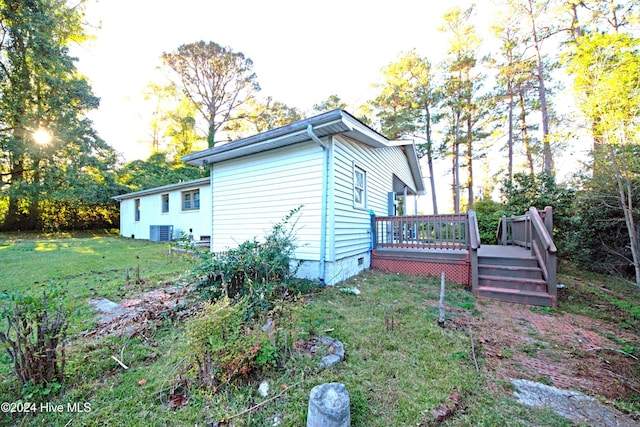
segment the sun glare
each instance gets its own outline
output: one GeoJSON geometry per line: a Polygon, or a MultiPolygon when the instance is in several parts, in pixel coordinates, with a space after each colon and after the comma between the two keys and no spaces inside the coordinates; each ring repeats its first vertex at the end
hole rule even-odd
{"type": "Polygon", "coordinates": [[[40,145],[45,145],[51,142],[52,138],[51,134],[46,130],[42,129],[37,129],[33,134],[33,138],[36,143],[40,145]]]}

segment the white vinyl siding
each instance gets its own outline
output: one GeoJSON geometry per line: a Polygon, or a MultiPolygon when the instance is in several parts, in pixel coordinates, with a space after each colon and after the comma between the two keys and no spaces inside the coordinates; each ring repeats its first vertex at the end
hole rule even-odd
{"type": "Polygon", "coordinates": [[[410,188],[416,188],[402,147],[373,148],[345,137],[335,137],[333,148],[333,168],[334,178],[332,182],[334,200],[333,205],[334,252],[331,257],[335,260],[364,253],[369,250],[371,242],[369,211],[373,211],[377,216],[384,216],[387,212],[387,194],[392,191],[393,176],[394,174],[410,188]],[[353,170],[354,164],[366,172],[366,210],[354,208],[353,197],[353,170]]]}
{"type": "Polygon", "coordinates": [[[264,152],[214,164],[212,168],[213,196],[213,232],[212,251],[220,251],[236,247],[240,244],[255,237],[260,240],[293,209],[303,205],[297,217],[295,236],[298,242],[295,258],[307,260],[319,260],[321,195],[323,171],[323,151],[316,143],[308,142],[264,152]]]}

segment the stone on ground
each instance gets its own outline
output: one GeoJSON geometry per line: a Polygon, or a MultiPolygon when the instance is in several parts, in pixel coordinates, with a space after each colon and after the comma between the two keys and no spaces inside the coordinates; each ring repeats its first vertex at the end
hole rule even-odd
{"type": "Polygon", "coordinates": [[[307,422],[306,427],[350,427],[350,401],[348,393],[344,385],[340,383],[327,383],[316,386],[311,390],[309,400],[307,422]]]}
{"type": "Polygon", "coordinates": [[[597,425],[603,427],[630,427],[639,425],[627,416],[616,410],[602,404],[595,399],[575,391],[564,390],[531,381],[515,379],[511,381],[518,390],[514,393],[520,403],[530,406],[549,406],[558,414],[575,422],[585,423],[589,425],[597,425]]]}

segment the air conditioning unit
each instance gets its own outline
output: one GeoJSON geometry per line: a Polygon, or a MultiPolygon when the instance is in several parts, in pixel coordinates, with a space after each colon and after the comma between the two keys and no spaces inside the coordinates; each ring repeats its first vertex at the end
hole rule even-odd
{"type": "Polygon", "coordinates": [[[150,225],[150,236],[149,240],[154,242],[171,241],[173,234],[173,225],[150,225]]]}

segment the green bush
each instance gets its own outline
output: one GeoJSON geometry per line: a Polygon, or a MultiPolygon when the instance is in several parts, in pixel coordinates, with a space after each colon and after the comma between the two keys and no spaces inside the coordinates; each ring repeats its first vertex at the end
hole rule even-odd
{"type": "Polygon", "coordinates": [[[504,205],[489,198],[485,198],[477,201],[474,203],[473,208],[477,215],[479,232],[480,232],[481,243],[492,245],[497,244],[497,228],[504,211],[504,205]]]}
{"type": "Polygon", "coordinates": [[[553,207],[554,240],[560,257],[566,258],[571,256],[576,242],[574,232],[576,228],[576,191],[566,186],[556,184],[554,176],[546,171],[536,175],[521,173],[514,174],[513,181],[504,180],[501,187],[502,196],[506,200],[505,209],[507,215],[522,215],[527,212],[530,207],[535,207],[540,211],[547,206],[553,207]]]}
{"type": "Polygon", "coordinates": [[[275,224],[262,243],[255,238],[245,242],[223,254],[213,254],[206,252],[199,254],[199,261],[190,273],[195,282],[195,289],[204,298],[210,301],[215,301],[223,297],[234,299],[247,297],[248,301],[245,314],[248,319],[264,315],[270,310],[274,299],[285,298],[294,294],[302,287],[309,287],[305,282],[293,278],[296,268],[290,268],[295,249],[295,243],[292,220],[301,208],[293,209],[280,223],[275,224]]]}

